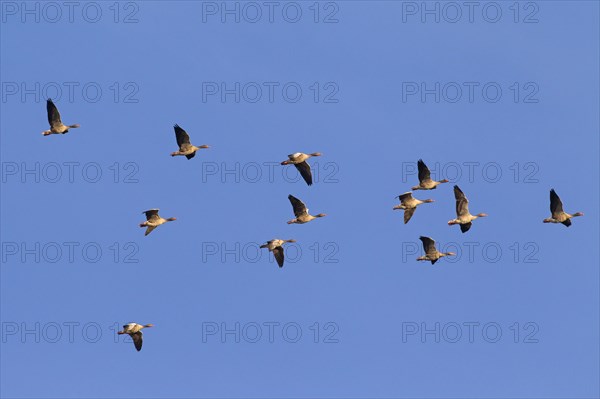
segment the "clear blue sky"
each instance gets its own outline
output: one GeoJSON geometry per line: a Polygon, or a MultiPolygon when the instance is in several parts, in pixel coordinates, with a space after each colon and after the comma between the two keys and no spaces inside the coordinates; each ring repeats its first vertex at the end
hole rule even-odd
{"type": "Polygon", "coordinates": [[[599,396],[599,155],[599,3],[548,1],[525,3],[499,2],[500,16],[479,2],[469,22],[469,11],[439,4],[440,23],[417,3],[349,1],[319,4],[318,24],[313,1],[276,7],[270,23],[268,6],[259,1],[261,20],[252,24],[257,11],[240,4],[240,23],[227,13],[221,23],[221,3],[147,1],[126,3],[97,2],[101,15],[81,2],[73,12],[26,4],[35,14],[27,14],[22,2],[2,2],[1,38],[2,263],[1,268],[1,395],[8,398],[379,397],[593,398],[599,396]],[[459,164],[462,175],[433,191],[414,194],[437,202],[421,206],[406,226],[393,198],[417,183],[407,172],[420,159],[449,173],[459,164]],[[295,151],[324,153],[312,162],[321,177],[312,187],[282,177],[289,167],[271,166],[295,151]],[[466,235],[447,223],[454,215],[453,184],[459,184],[470,200],[472,213],[488,212],[466,235]],[[414,259],[421,255],[420,234],[460,247],[461,258],[439,260],[434,266],[414,259]],[[57,85],[63,94],[55,100],[65,123],[82,125],[65,136],[41,136],[47,126],[44,96],[56,97],[57,85]],[[556,188],[568,212],[585,212],[569,227],[541,223],[549,216],[549,189],[556,188]],[[156,324],[145,332],[144,349],[139,353],[121,336],[116,344],[114,327],[131,321],[156,324]],[[172,124],[184,127],[196,145],[211,145],[191,160],[168,156],[176,147],[172,124]],[[289,261],[280,270],[265,251],[256,254],[256,245],[274,237],[299,241],[288,249],[289,261]],[[287,194],[303,199],[312,212],[329,215],[306,225],[286,225],[293,216],[287,194]],[[146,237],[138,226],[148,208],[160,208],[162,216],[179,218],[146,237]],[[240,101],[207,93],[223,82],[230,89],[240,82],[240,101]],[[232,335],[208,335],[209,328],[233,328],[240,326],[240,343],[232,335]],[[438,81],[440,101],[407,90],[434,89],[438,81]],[[284,338],[281,331],[285,324],[303,330],[297,343],[292,328],[284,338]],[[238,163],[241,176],[219,175],[238,163]],[[435,329],[438,322],[440,336],[421,334],[422,328],[435,329]],[[268,341],[268,322],[275,322],[273,342],[268,341]],[[470,342],[468,323],[479,323],[470,342]],[[472,180],[467,174],[470,163],[477,163],[472,180]],[[253,344],[257,324],[263,335],[253,344]],[[298,86],[303,96],[292,104],[298,86]],[[259,85],[263,96],[252,103],[259,85]],[[498,86],[503,95],[492,103],[498,86]],[[458,325],[463,333],[453,343],[458,325]],[[316,344],[314,323],[320,323],[316,344]],[[275,88],[270,102],[268,85],[275,88]]]}

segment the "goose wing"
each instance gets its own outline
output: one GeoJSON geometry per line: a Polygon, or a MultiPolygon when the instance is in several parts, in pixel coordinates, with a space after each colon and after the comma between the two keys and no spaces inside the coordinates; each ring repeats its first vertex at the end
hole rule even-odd
{"type": "Polygon", "coordinates": [[[412,208],[410,209],[406,209],[404,212],[404,223],[406,224],[412,217],[416,210],[416,208],[412,208]]]}
{"type": "Polygon", "coordinates": [[[142,349],[143,340],[143,336],[142,331],[138,331],[138,332],[131,334],[130,335],[134,343],[136,350],[139,351],[142,349]]]}
{"type": "Polygon", "coordinates": [[[465,195],[457,185],[454,186],[454,191],[456,202],[456,213],[458,218],[460,218],[469,214],[468,204],[469,202],[465,195]]]}
{"type": "Polygon", "coordinates": [[[275,258],[280,268],[283,267],[284,261],[284,252],[283,247],[279,246],[275,248],[274,248],[272,252],[273,252],[275,258]]]}
{"type": "Polygon", "coordinates": [[[175,124],[174,127],[177,143],[181,150],[182,149],[187,145],[191,145],[190,142],[190,138],[186,131],[177,124],[175,124]]]}
{"type": "Polygon", "coordinates": [[[413,199],[412,194],[412,192],[407,192],[403,194],[402,194],[397,197],[403,203],[412,199],[413,199]]]}
{"type": "Polygon", "coordinates": [[[420,237],[419,237],[421,241],[422,241],[424,250],[427,255],[433,255],[437,254],[437,251],[435,247],[435,241],[429,237],[421,236],[420,237]]]}
{"type": "Polygon", "coordinates": [[[305,181],[309,186],[312,185],[312,175],[310,166],[306,161],[302,161],[304,162],[294,164],[297,169],[305,181]]]}
{"type": "Polygon", "coordinates": [[[57,127],[62,125],[61,117],[59,112],[57,108],[53,102],[49,97],[47,100],[47,111],[48,121],[51,127],[57,127]]]}
{"type": "Polygon", "coordinates": [[[157,220],[160,218],[158,214],[159,210],[160,209],[152,209],[142,212],[145,214],[147,221],[152,221],[157,220]]]}
{"type": "Polygon", "coordinates": [[[553,217],[560,214],[564,212],[563,209],[563,205],[561,200],[557,194],[556,193],[554,189],[550,189],[550,210],[552,214],[553,217]]]}
{"type": "Polygon", "coordinates": [[[289,195],[288,198],[291,203],[292,204],[295,217],[299,217],[303,215],[308,214],[308,210],[306,206],[302,201],[291,195],[289,195]]]}
{"type": "Polygon", "coordinates": [[[472,222],[471,222],[464,224],[460,224],[460,228],[462,233],[466,233],[471,227],[472,226],[472,222]]]}
{"type": "Polygon", "coordinates": [[[420,182],[430,180],[430,171],[422,159],[418,159],[418,178],[420,182]]]}

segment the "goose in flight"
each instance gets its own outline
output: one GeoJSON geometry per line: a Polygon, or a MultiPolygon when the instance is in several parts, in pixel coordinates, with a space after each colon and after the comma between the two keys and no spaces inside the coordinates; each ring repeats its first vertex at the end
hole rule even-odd
{"type": "Polygon", "coordinates": [[[289,154],[287,160],[281,162],[281,165],[293,164],[297,169],[305,181],[309,186],[312,185],[312,175],[310,165],[306,162],[307,158],[321,156],[322,154],[318,152],[310,154],[300,153],[289,154]]]}
{"type": "Polygon", "coordinates": [[[464,194],[456,184],[454,187],[454,191],[456,202],[456,210],[457,218],[449,221],[448,224],[449,225],[459,224],[462,232],[463,233],[467,232],[471,227],[472,221],[480,217],[484,217],[489,216],[484,213],[480,213],[476,215],[470,215],[468,207],[469,202],[464,194]]]}
{"type": "Polygon", "coordinates": [[[272,252],[280,268],[283,267],[284,261],[284,251],[282,245],[285,243],[293,243],[297,241],[293,239],[285,240],[278,239],[274,239],[269,241],[265,244],[261,245],[260,248],[267,248],[271,252],[272,252]]]}
{"type": "Polygon", "coordinates": [[[176,220],[175,216],[167,219],[160,217],[158,213],[160,209],[152,209],[143,212],[141,212],[145,214],[147,220],[139,225],[141,227],[147,227],[145,234],[146,237],[149,234],[157,227],[167,222],[175,221],[176,220]]]}
{"type": "Polygon", "coordinates": [[[177,144],[179,146],[179,150],[175,152],[171,153],[171,156],[185,156],[189,160],[195,156],[196,152],[200,149],[205,149],[210,147],[207,145],[202,145],[198,147],[195,146],[190,143],[190,138],[186,131],[176,124],[174,126],[177,144]]]}
{"type": "Polygon", "coordinates": [[[62,123],[60,114],[52,99],[48,98],[47,101],[47,113],[50,129],[41,133],[45,136],[53,134],[63,134],[67,133],[70,128],[79,128],[80,124],[66,125],[62,123]]]}
{"type": "Polygon", "coordinates": [[[126,334],[130,335],[133,340],[136,350],[139,351],[142,349],[143,339],[142,329],[145,328],[153,327],[153,324],[142,325],[135,323],[130,323],[123,326],[123,330],[118,332],[119,335],[126,334]]]}
{"type": "Polygon", "coordinates": [[[425,255],[418,258],[417,257],[417,261],[430,261],[432,265],[436,263],[441,257],[448,256],[455,256],[456,254],[452,252],[441,253],[436,249],[434,240],[428,237],[421,236],[419,237],[422,242],[425,253],[425,255]]]}
{"type": "Polygon", "coordinates": [[[417,206],[418,206],[424,203],[431,203],[435,200],[431,199],[420,200],[416,199],[412,196],[412,192],[407,192],[395,198],[399,198],[401,202],[400,204],[393,207],[393,210],[404,210],[404,221],[405,225],[411,218],[416,210],[417,206]]]}
{"type": "Polygon", "coordinates": [[[412,187],[412,190],[427,190],[436,189],[439,184],[449,182],[449,180],[445,179],[439,181],[435,181],[431,179],[430,175],[430,171],[422,159],[418,159],[418,173],[419,185],[412,187]]]}
{"type": "Polygon", "coordinates": [[[295,218],[287,222],[287,224],[302,224],[307,223],[317,218],[321,218],[327,215],[322,213],[313,216],[308,213],[308,209],[304,203],[300,200],[289,194],[288,198],[292,205],[295,218]]]}
{"type": "Polygon", "coordinates": [[[563,211],[563,206],[562,202],[559,197],[556,193],[554,189],[550,189],[550,203],[551,217],[543,220],[544,223],[561,223],[566,226],[569,227],[572,223],[570,219],[576,217],[583,216],[584,214],[580,212],[571,215],[563,211]]]}

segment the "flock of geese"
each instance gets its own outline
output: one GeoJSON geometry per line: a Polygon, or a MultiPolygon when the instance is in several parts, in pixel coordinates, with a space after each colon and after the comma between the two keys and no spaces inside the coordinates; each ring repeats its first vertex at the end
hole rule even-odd
{"type": "MultiPolygon", "coordinates": [[[[454,195],[456,203],[456,218],[448,221],[448,225],[459,225],[462,233],[469,231],[474,220],[488,216],[485,212],[472,215],[469,210],[469,201],[461,189],[455,184],[454,189],[454,195]]],[[[551,217],[544,219],[543,223],[560,223],[568,227],[572,224],[571,219],[575,217],[584,216],[581,212],[570,214],[564,212],[562,203],[555,190],[550,189],[550,205],[551,217]]],[[[282,161],[280,165],[294,165],[308,186],[313,184],[311,168],[307,162],[309,158],[323,155],[318,152],[308,154],[299,152],[288,155],[288,159],[282,161]]],[[[174,127],[176,139],[179,150],[171,153],[171,156],[184,156],[189,160],[193,158],[198,150],[210,148],[208,145],[194,146],[191,142],[188,133],[176,123],[174,127]]],[[[62,123],[60,114],[52,99],[47,99],[47,113],[50,129],[41,133],[45,136],[56,134],[66,134],[71,128],[79,128],[80,124],[66,125],[62,123]]],[[[413,197],[413,192],[409,191],[396,197],[400,200],[400,204],[393,207],[393,210],[404,210],[404,224],[410,221],[419,205],[435,202],[433,199],[420,200],[413,197]]],[[[311,215],[306,205],[299,199],[289,194],[288,198],[292,206],[295,217],[286,223],[291,224],[304,224],[327,215],[322,213],[311,215]]],[[[419,184],[411,188],[413,191],[422,190],[434,190],[441,184],[450,182],[446,179],[436,181],[431,179],[430,171],[422,159],[417,162],[419,184]]],[[[420,236],[425,255],[418,257],[416,261],[430,261],[433,265],[442,257],[456,255],[451,252],[442,253],[437,250],[433,239],[425,236],[420,236]]],[[[159,215],[159,209],[151,209],[143,212],[147,220],[139,224],[140,228],[146,227],[146,236],[159,226],[168,222],[175,221],[176,217],[164,218],[159,215]]],[[[259,247],[271,251],[280,268],[284,266],[283,244],[297,242],[293,239],[272,239],[259,247]]],[[[142,325],[135,323],[130,323],[123,326],[123,330],[117,334],[128,334],[133,340],[135,348],[140,351],[142,347],[142,329],[154,326],[151,324],[142,325]]]]}

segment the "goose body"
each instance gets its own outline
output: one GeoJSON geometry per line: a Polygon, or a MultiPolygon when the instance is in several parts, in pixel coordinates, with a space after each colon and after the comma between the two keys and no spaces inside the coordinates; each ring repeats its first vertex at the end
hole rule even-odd
{"type": "Polygon", "coordinates": [[[174,126],[177,144],[179,146],[179,150],[175,152],[171,153],[171,156],[185,156],[189,160],[195,156],[196,152],[201,149],[205,149],[210,147],[207,145],[202,145],[198,147],[191,144],[189,136],[185,130],[181,128],[177,123],[174,126]]]}
{"type": "Polygon", "coordinates": [[[464,194],[456,184],[454,187],[454,192],[456,203],[456,210],[457,218],[449,221],[448,224],[449,225],[459,224],[462,232],[463,233],[467,232],[472,226],[472,221],[478,218],[489,216],[484,213],[480,213],[476,215],[471,215],[468,208],[469,201],[464,194]]]}
{"type": "Polygon", "coordinates": [[[544,223],[560,223],[568,227],[572,224],[570,218],[577,217],[585,215],[580,212],[573,214],[564,213],[562,201],[556,193],[554,189],[550,189],[550,205],[551,217],[543,220],[544,223]]]}
{"type": "Polygon", "coordinates": [[[289,195],[288,198],[292,205],[295,217],[295,218],[287,222],[289,224],[302,224],[307,223],[315,219],[320,218],[326,216],[326,215],[322,213],[315,215],[310,215],[306,206],[302,201],[291,195],[289,195]]]}
{"type": "Polygon", "coordinates": [[[396,197],[400,199],[401,203],[393,208],[393,210],[404,210],[404,223],[406,224],[412,217],[418,206],[425,203],[430,203],[435,201],[432,199],[419,200],[413,197],[411,192],[407,192],[396,197]]]}
{"type": "Polygon", "coordinates": [[[141,212],[145,214],[147,221],[140,223],[139,227],[147,227],[145,234],[146,237],[149,234],[157,227],[167,222],[174,221],[177,219],[175,217],[167,218],[167,219],[160,217],[158,213],[160,209],[153,209],[141,212]]]}
{"type": "Polygon", "coordinates": [[[46,103],[48,121],[51,128],[41,133],[45,136],[53,134],[64,134],[68,132],[72,128],[79,128],[80,124],[66,125],[62,123],[60,114],[52,99],[48,98],[46,103]]]}
{"type": "Polygon", "coordinates": [[[272,252],[280,268],[283,267],[284,261],[284,256],[283,243],[293,243],[297,241],[293,239],[286,240],[278,239],[273,239],[264,244],[259,247],[262,248],[267,248],[271,252],[272,252]]]}
{"type": "Polygon", "coordinates": [[[145,328],[153,327],[153,324],[142,325],[135,323],[130,323],[123,326],[123,330],[118,332],[119,335],[128,334],[133,339],[134,345],[137,351],[139,351],[142,349],[143,339],[142,329],[145,328]]]}
{"type": "Polygon", "coordinates": [[[439,184],[450,182],[446,179],[444,179],[439,181],[435,181],[431,179],[430,175],[430,171],[422,159],[419,159],[417,163],[418,169],[418,173],[419,185],[412,187],[412,190],[429,190],[436,189],[439,184]]]}
{"type": "Polygon", "coordinates": [[[310,166],[306,161],[311,157],[321,156],[322,154],[317,152],[315,153],[308,154],[297,152],[299,153],[289,154],[288,159],[281,162],[281,165],[287,165],[291,164],[295,166],[305,181],[309,186],[312,185],[312,174],[310,166]]]}
{"type": "Polygon", "coordinates": [[[416,259],[419,261],[430,261],[432,265],[436,263],[441,257],[448,256],[452,256],[457,255],[452,252],[442,253],[437,250],[435,246],[435,241],[429,237],[421,236],[419,237],[422,242],[425,253],[425,255],[416,259]]]}

